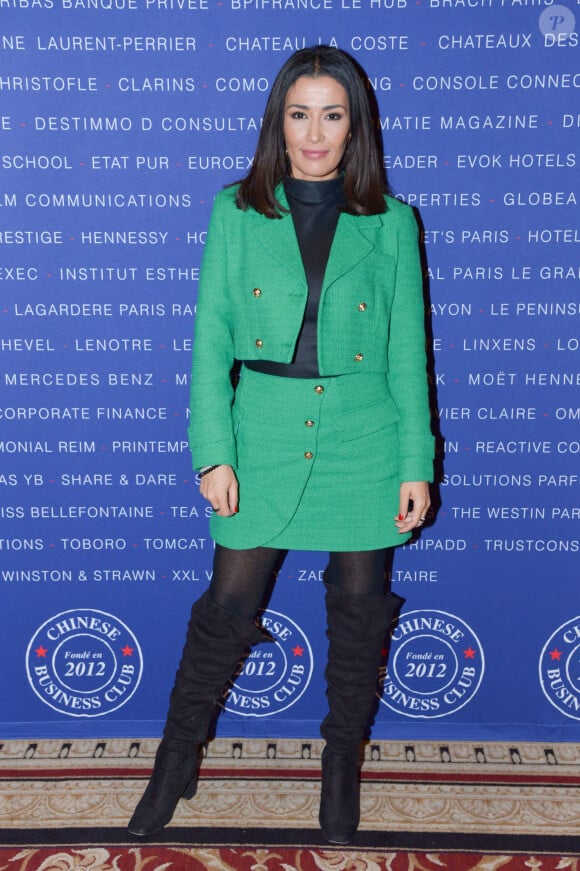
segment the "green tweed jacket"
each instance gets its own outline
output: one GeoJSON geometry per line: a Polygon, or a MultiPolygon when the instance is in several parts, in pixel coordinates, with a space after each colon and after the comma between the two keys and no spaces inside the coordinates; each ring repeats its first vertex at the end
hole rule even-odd
{"type": "MultiPolygon", "coordinates": [[[[340,215],[324,278],[318,315],[318,344],[319,370],[322,376],[385,372],[399,432],[399,472],[401,481],[432,480],[434,440],[431,433],[427,391],[423,296],[416,223],[411,208],[388,196],[386,213],[372,216],[340,215]]],[[[191,410],[188,434],[195,469],[214,464],[236,465],[237,458],[231,411],[233,392],[229,374],[235,360],[263,359],[291,363],[307,300],[307,284],[291,214],[271,220],[253,210],[241,211],[235,206],[235,187],[221,191],[215,199],[204,253],[197,304],[191,384],[191,410]]],[[[279,203],[288,207],[281,184],[276,193],[279,203]]]]}

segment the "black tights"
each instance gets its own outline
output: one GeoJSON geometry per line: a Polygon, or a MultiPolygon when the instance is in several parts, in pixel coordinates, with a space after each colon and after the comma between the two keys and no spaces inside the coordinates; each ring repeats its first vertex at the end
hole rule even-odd
{"type": "MultiPolygon", "coordinates": [[[[286,552],[277,549],[264,547],[241,550],[235,550],[216,545],[212,579],[209,590],[210,597],[217,604],[227,610],[247,619],[253,619],[261,606],[271,583],[274,570],[286,552]]],[[[387,549],[366,551],[340,552],[330,552],[325,577],[326,582],[337,585],[343,592],[356,596],[384,594],[385,582],[385,564],[387,549]]]]}

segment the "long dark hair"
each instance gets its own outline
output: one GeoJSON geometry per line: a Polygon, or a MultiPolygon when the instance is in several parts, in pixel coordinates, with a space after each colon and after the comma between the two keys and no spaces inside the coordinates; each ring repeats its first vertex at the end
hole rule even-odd
{"type": "Polygon", "coordinates": [[[380,142],[376,101],[364,72],[353,58],[338,48],[322,45],[299,50],[288,59],[276,77],[267,102],[252,167],[240,184],[236,199],[237,206],[245,211],[249,206],[269,218],[279,218],[284,210],[275,196],[275,188],[288,172],[283,130],[286,94],[299,77],[316,78],[326,76],[336,80],[345,90],[349,99],[350,139],[339,168],[344,174],[345,211],[357,215],[382,214],[386,209],[384,194],[389,191],[382,163],[382,148],[380,142]]]}

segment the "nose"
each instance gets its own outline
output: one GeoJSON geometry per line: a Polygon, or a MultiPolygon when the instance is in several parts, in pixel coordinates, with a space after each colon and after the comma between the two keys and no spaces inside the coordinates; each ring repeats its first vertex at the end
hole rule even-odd
{"type": "Polygon", "coordinates": [[[319,121],[314,118],[311,122],[309,130],[309,139],[314,143],[321,141],[324,137],[319,121]]]}

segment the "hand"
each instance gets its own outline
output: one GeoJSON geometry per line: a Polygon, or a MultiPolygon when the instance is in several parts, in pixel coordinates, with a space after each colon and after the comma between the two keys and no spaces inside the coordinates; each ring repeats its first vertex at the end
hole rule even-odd
{"type": "Polygon", "coordinates": [[[430,499],[428,482],[419,481],[417,482],[405,482],[400,485],[399,515],[395,519],[395,524],[400,534],[406,533],[417,527],[420,527],[424,522],[431,503],[430,499]],[[412,508],[409,506],[412,501],[412,508]]]}
{"type": "Polygon", "coordinates": [[[230,516],[238,512],[238,482],[231,465],[220,465],[202,477],[200,485],[200,493],[212,506],[217,514],[223,517],[230,516]]]}

